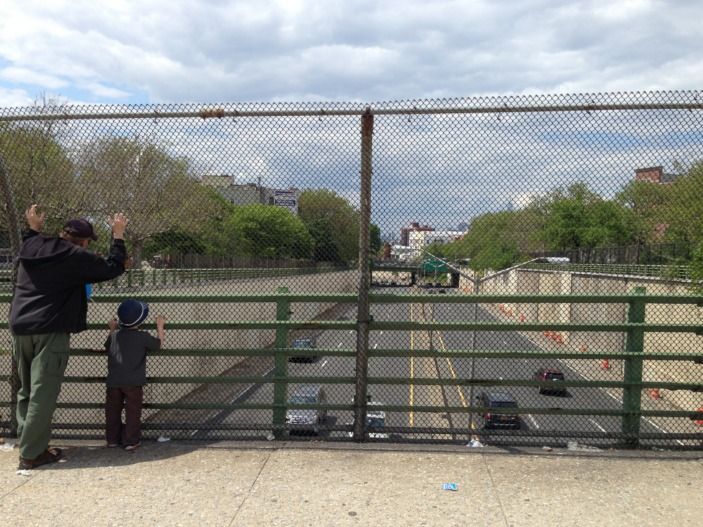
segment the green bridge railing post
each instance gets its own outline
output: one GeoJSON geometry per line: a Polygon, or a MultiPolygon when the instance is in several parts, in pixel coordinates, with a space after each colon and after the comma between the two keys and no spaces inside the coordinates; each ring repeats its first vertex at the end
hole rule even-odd
{"type": "MultiPolygon", "coordinates": [[[[641,386],[634,386],[630,385],[623,388],[623,410],[626,412],[622,420],[622,431],[625,436],[625,440],[628,446],[635,448],[639,447],[639,441],[641,414],[641,386]]],[[[624,383],[641,383],[643,378],[643,364],[642,355],[644,351],[644,342],[645,330],[640,328],[627,330],[625,351],[633,356],[624,360],[624,383]]],[[[628,312],[628,323],[645,323],[646,303],[643,299],[633,299],[629,301],[628,312]]],[[[635,287],[633,293],[637,295],[646,295],[646,287],[635,287]]]]}
{"type": "MultiPolygon", "coordinates": [[[[286,402],[287,390],[287,383],[283,382],[274,382],[274,405],[273,414],[274,436],[280,439],[284,434],[284,430],[286,410],[284,406],[286,402]]],[[[276,321],[288,321],[291,315],[289,299],[284,296],[277,300],[276,309],[276,321]]],[[[277,352],[274,359],[274,376],[277,378],[283,378],[287,377],[287,364],[288,360],[286,354],[277,352]]],[[[275,349],[284,349],[288,347],[288,328],[282,325],[277,327],[276,332],[275,349]]],[[[279,287],[277,293],[283,295],[289,293],[288,287],[279,287]]]]}

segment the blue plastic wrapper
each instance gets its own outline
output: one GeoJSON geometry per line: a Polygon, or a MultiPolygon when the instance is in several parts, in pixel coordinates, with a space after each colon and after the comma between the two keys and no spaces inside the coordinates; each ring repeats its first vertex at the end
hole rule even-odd
{"type": "Polygon", "coordinates": [[[443,490],[456,491],[458,490],[458,485],[455,483],[445,483],[441,486],[443,490]]]}

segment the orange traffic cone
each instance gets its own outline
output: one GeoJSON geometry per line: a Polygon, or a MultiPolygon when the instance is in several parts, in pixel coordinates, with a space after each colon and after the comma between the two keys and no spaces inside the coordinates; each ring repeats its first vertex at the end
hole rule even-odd
{"type": "Polygon", "coordinates": [[[554,335],[554,339],[559,345],[563,344],[563,338],[562,334],[558,333],[555,333],[554,335]]]}
{"type": "Polygon", "coordinates": [[[607,359],[602,359],[601,364],[601,369],[605,370],[609,370],[610,368],[609,360],[607,359]]]}
{"type": "Polygon", "coordinates": [[[659,399],[661,399],[660,389],[658,388],[653,388],[649,390],[649,394],[650,398],[658,400],[659,399]]]}
{"type": "Polygon", "coordinates": [[[587,352],[587,346],[585,345],[581,345],[580,350],[583,353],[587,352]]]}
{"type": "Polygon", "coordinates": [[[525,322],[526,318],[524,314],[522,313],[521,312],[519,319],[520,317],[520,322],[525,322]]]}
{"type": "MultiPolygon", "coordinates": [[[[694,420],[695,424],[696,424],[699,426],[703,426],[703,417],[702,419],[698,419],[694,420]]],[[[703,414],[703,406],[702,406],[698,408],[697,412],[701,414],[703,414]]]]}

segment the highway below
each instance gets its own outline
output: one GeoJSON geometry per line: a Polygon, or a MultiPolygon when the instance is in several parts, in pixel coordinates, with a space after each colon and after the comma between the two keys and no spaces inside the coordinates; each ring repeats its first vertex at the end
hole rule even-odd
{"type": "MultiPolygon", "coordinates": [[[[459,358],[410,356],[406,357],[374,357],[369,360],[369,378],[386,377],[411,380],[410,384],[369,384],[368,391],[373,401],[385,404],[416,407],[433,406],[437,411],[386,412],[386,427],[393,429],[389,435],[392,440],[465,442],[474,437],[487,444],[504,444],[529,443],[537,445],[562,445],[571,440],[590,445],[605,446],[617,443],[618,439],[601,437],[605,433],[621,433],[620,416],[521,414],[519,430],[482,430],[482,420],[474,414],[473,424],[468,411],[447,413],[445,407],[470,407],[472,391],[468,386],[446,386],[414,384],[412,378],[470,379],[472,374],[475,379],[530,379],[539,367],[559,368],[568,380],[588,380],[556,359],[506,359],[476,358],[459,358]]],[[[446,350],[470,350],[474,339],[476,350],[539,350],[536,344],[516,332],[477,332],[475,336],[469,331],[375,331],[370,334],[369,349],[446,350]]],[[[621,408],[621,391],[596,388],[570,388],[565,396],[540,394],[537,387],[478,387],[473,388],[473,397],[484,391],[508,392],[524,408],[600,409],[617,410],[621,408]]],[[[372,312],[375,321],[472,321],[475,315],[479,321],[496,320],[488,310],[469,304],[414,304],[373,305],[372,312]]],[[[322,356],[310,363],[288,362],[288,374],[292,377],[354,377],[354,357],[322,356]]],[[[243,426],[254,423],[263,428],[273,420],[271,410],[237,410],[221,413],[216,422],[243,426]]],[[[324,331],[317,338],[317,347],[327,349],[353,349],[357,343],[355,331],[324,331]]],[[[272,404],[273,400],[273,383],[261,383],[253,386],[237,398],[236,402],[272,404]]],[[[329,404],[351,404],[355,385],[324,383],[323,387],[329,404]]],[[[325,423],[328,427],[352,424],[352,411],[330,410],[325,423]]],[[[640,433],[663,433],[666,429],[651,419],[642,418],[640,433]]],[[[348,438],[348,432],[337,430],[322,430],[319,438],[348,438]]],[[[218,431],[204,429],[193,433],[199,438],[216,437],[218,431]]],[[[404,288],[373,289],[398,294],[421,291],[404,288]]],[[[262,430],[243,433],[253,438],[262,436],[262,430]]],[[[355,310],[350,306],[347,316],[354,320],[355,310]]],[[[658,444],[661,440],[651,440],[644,444],[658,444]]],[[[297,385],[289,384],[288,393],[297,385]]]]}

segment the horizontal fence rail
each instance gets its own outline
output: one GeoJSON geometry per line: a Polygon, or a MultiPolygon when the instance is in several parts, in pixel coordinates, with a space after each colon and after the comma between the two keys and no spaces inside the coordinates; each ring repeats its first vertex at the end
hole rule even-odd
{"type": "MultiPolygon", "coordinates": [[[[282,368],[283,375],[275,374],[273,368],[262,374],[250,375],[224,371],[216,375],[195,375],[182,371],[175,375],[148,375],[149,386],[189,386],[191,395],[174,402],[147,400],[143,408],[155,416],[171,412],[181,412],[177,422],[161,423],[156,419],[145,422],[145,430],[168,431],[176,435],[192,430],[203,436],[221,435],[233,430],[255,434],[268,430],[278,437],[286,431],[318,431],[319,426],[288,424],[286,417],[290,411],[349,413],[356,408],[354,401],[321,401],[315,404],[295,403],[286,400],[285,395],[293,387],[303,385],[329,387],[354,385],[355,375],[290,374],[287,361],[308,357],[312,350],[291,347],[287,336],[280,347],[256,348],[169,348],[152,353],[150,361],[172,361],[184,356],[213,360],[219,357],[239,359],[269,357],[282,368]],[[227,402],[198,400],[197,392],[208,386],[249,386],[248,391],[268,386],[280,386],[279,396],[267,402],[254,402],[244,399],[227,402]],[[188,412],[237,414],[258,411],[270,412],[270,423],[250,422],[228,423],[224,420],[198,422],[188,418],[188,412]]],[[[491,440],[503,437],[559,442],[560,438],[611,440],[631,446],[652,440],[678,441],[688,448],[700,448],[701,434],[691,425],[687,431],[676,429],[662,433],[642,432],[631,424],[653,418],[694,423],[703,419],[703,412],[692,410],[649,408],[622,403],[609,408],[564,406],[555,401],[550,406],[488,407],[463,398],[453,403],[445,398],[442,404],[391,404],[377,399],[366,405],[367,415],[451,415],[456,419],[470,415],[518,416],[522,419],[533,419],[537,416],[560,416],[564,418],[614,418],[624,422],[622,430],[597,433],[561,430],[496,430],[454,425],[448,428],[392,425],[388,421],[382,428],[366,429],[367,440],[400,439],[411,440],[415,434],[429,433],[440,440],[458,441],[475,436],[491,440]]],[[[154,304],[277,304],[285,320],[202,322],[169,322],[169,331],[246,329],[271,329],[288,333],[300,328],[313,329],[325,332],[355,331],[357,321],[287,320],[287,306],[316,302],[343,304],[355,302],[355,295],[312,295],[279,293],[272,295],[149,295],[144,297],[154,304]]],[[[703,364],[703,350],[696,353],[647,353],[643,349],[599,350],[538,349],[534,350],[484,349],[480,350],[452,349],[437,345],[422,349],[368,349],[369,361],[394,360],[400,364],[424,360],[477,360],[488,359],[524,361],[542,359],[592,361],[602,360],[687,362],[697,365],[703,364]]],[[[634,322],[618,324],[500,323],[392,321],[372,322],[368,325],[371,332],[400,331],[404,333],[438,335],[440,330],[491,332],[537,333],[546,328],[566,332],[684,332],[701,335],[703,324],[653,324],[634,322]]],[[[371,305],[399,304],[404,306],[475,305],[476,301],[486,306],[504,303],[530,302],[534,305],[607,303],[629,305],[636,301],[649,305],[702,305],[702,296],[632,295],[554,295],[534,298],[527,295],[460,295],[441,298],[423,294],[401,295],[371,294],[371,305]]],[[[525,378],[434,376],[416,374],[411,376],[369,375],[366,380],[369,393],[390,389],[415,390],[427,389],[454,390],[468,387],[498,389],[537,389],[544,386],[544,381],[525,378]]],[[[607,380],[566,379],[559,384],[564,390],[629,391],[640,394],[647,390],[685,390],[695,393],[703,392],[703,379],[693,382],[646,380],[641,377],[607,380]]],[[[73,423],[61,419],[54,427],[64,436],[89,436],[101,427],[97,422],[73,423]]],[[[354,360],[355,349],[318,347],[313,352],[325,360],[354,360]]],[[[59,401],[59,411],[98,411],[104,406],[101,401],[59,401]]],[[[66,375],[65,386],[103,385],[104,375],[66,375]]],[[[331,440],[337,432],[348,438],[353,428],[351,423],[329,422],[321,426],[331,440]]],[[[71,352],[72,360],[103,361],[101,350],[74,348],[71,352]]],[[[117,295],[95,295],[95,304],[116,304],[121,297],[117,295]]],[[[10,409],[11,400],[1,400],[0,407],[10,409]]],[[[102,329],[104,324],[92,323],[88,329],[102,329]]],[[[10,350],[0,350],[0,358],[9,356],[10,350]]],[[[10,376],[3,374],[0,381],[8,381],[10,376]]],[[[0,296],[0,302],[9,300],[8,296],[0,296]]]]}

